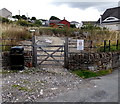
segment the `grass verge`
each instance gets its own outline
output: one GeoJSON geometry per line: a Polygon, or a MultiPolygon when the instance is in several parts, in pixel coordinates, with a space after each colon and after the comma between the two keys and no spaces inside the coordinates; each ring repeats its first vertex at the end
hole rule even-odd
{"type": "Polygon", "coordinates": [[[78,70],[70,71],[73,73],[77,75],[82,78],[88,78],[100,76],[106,75],[112,73],[112,69],[107,69],[109,70],[101,70],[97,72],[95,72],[87,70],[78,70]]]}

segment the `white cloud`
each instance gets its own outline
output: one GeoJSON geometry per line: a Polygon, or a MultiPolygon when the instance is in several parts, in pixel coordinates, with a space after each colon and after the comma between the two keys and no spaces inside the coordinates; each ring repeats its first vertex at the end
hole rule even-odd
{"type": "Polygon", "coordinates": [[[28,16],[30,16],[30,17],[34,16],[41,19],[49,19],[51,15],[52,16],[56,16],[61,19],[65,18],[64,17],[69,21],[78,21],[78,22],[86,20],[91,20],[91,21],[95,20],[97,21],[100,16],[101,13],[95,8],[88,8],[84,10],[79,8],[75,8],[69,7],[69,6],[65,4],[61,5],[55,5],[50,2],[52,2],[55,0],[41,0],[43,1],[37,0],[33,0],[35,1],[29,0],[1,0],[0,3],[1,4],[0,9],[2,8],[6,8],[12,12],[14,16],[15,15],[19,14],[19,10],[20,10],[20,14],[22,15],[26,15],[28,12],[28,16]]]}
{"type": "Polygon", "coordinates": [[[82,20],[86,20],[91,21],[89,20],[93,21],[97,21],[99,18],[101,13],[96,9],[91,7],[89,8],[88,8],[84,11],[82,11],[82,20]]]}
{"type": "Polygon", "coordinates": [[[119,2],[119,0],[52,0],[55,2],[119,2]]]}

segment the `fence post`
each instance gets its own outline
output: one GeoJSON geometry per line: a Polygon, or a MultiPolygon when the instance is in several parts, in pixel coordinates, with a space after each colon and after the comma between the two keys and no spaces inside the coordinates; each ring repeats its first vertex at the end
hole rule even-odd
{"type": "Polygon", "coordinates": [[[119,41],[119,40],[117,40],[116,48],[118,51],[119,41]]]}
{"type": "Polygon", "coordinates": [[[68,69],[68,38],[66,36],[64,46],[64,67],[68,69]]]}
{"type": "Polygon", "coordinates": [[[106,40],[104,40],[104,53],[106,50],[106,40]]]}
{"type": "Polygon", "coordinates": [[[33,35],[32,38],[32,53],[33,51],[32,55],[33,53],[32,57],[32,61],[33,67],[36,67],[37,65],[37,49],[35,41],[35,35],[33,35]]]}
{"type": "Polygon", "coordinates": [[[110,47],[111,44],[109,39],[109,51],[110,53],[111,45],[110,47]]]}

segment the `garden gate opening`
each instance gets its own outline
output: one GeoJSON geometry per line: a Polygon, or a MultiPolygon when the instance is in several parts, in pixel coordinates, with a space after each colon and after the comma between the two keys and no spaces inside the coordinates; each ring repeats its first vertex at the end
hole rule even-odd
{"type": "Polygon", "coordinates": [[[66,66],[67,52],[67,47],[66,40],[65,38],[61,39],[63,38],[53,37],[41,37],[33,36],[32,40],[33,46],[33,65],[34,67],[38,66],[43,67],[64,67],[66,66]]]}

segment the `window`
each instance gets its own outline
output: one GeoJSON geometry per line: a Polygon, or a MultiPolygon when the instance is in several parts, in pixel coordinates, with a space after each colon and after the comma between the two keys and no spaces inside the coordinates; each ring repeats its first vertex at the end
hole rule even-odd
{"type": "Polygon", "coordinates": [[[105,21],[114,21],[119,20],[117,18],[113,17],[109,17],[104,20],[105,21]]]}
{"type": "Polygon", "coordinates": [[[111,18],[107,18],[106,20],[115,20],[115,18],[109,17],[111,18]]]}

